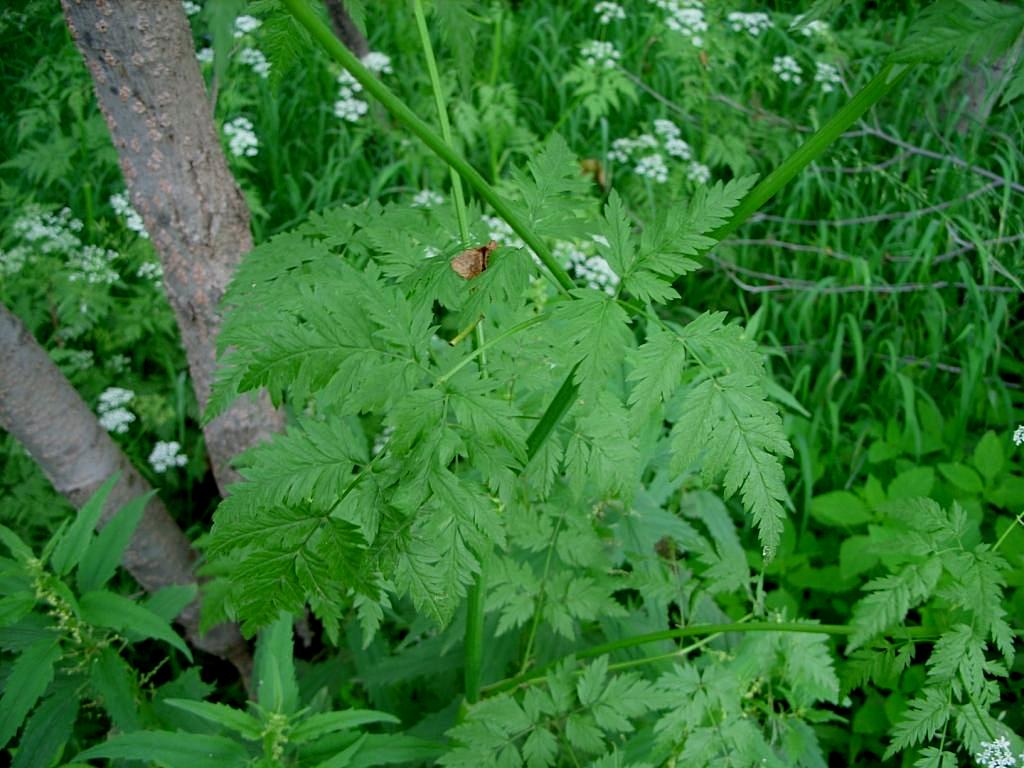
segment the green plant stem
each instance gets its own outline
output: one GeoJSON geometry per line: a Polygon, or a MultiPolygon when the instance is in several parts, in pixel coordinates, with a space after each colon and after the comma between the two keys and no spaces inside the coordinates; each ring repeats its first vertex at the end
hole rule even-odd
{"type": "MultiPolygon", "coordinates": [[[[514,689],[522,685],[535,684],[543,681],[548,671],[570,658],[581,659],[594,657],[659,641],[732,632],[789,632],[846,636],[854,633],[857,628],[848,625],[758,621],[717,624],[702,624],[630,637],[580,650],[561,658],[550,661],[529,672],[497,682],[482,689],[486,696],[514,689]]],[[[934,636],[935,631],[924,626],[892,631],[893,636],[903,638],[922,638],[934,636]]]]}
{"type": "MultiPolygon", "coordinates": [[[[434,53],[421,0],[413,0],[413,7],[418,29],[436,106],[443,141],[449,148],[454,149],[448,115],[434,53]]],[[[453,165],[449,167],[456,215],[461,241],[468,247],[470,235],[461,178],[453,165]]]]}
{"type": "Polygon", "coordinates": [[[901,65],[887,64],[843,107],[782,163],[759,183],[738,205],[728,222],[710,233],[709,237],[720,241],[737,229],[799,173],[819,156],[869,109],[905,77],[909,69],[901,65]]]}
{"type": "MultiPolygon", "coordinates": [[[[489,348],[497,345],[506,339],[547,319],[548,315],[540,314],[509,328],[485,342],[481,341],[483,336],[477,335],[477,343],[475,349],[437,378],[436,382],[440,384],[445,382],[478,357],[483,357],[489,348]]],[[[481,326],[477,324],[474,329],[475,332],[481,326]]],[[[486,368],[486,360],[481,364],[486,368]]]]}
{"type": "Polygon", "coordinates": [[[577,363],[571,370],[538,422],[527,438],[527,452],[528,460],[533,458],[558,423],[570,407],[577,393],[578,389],[574,379],[579,364],[577,363]]]}
{"type": "MultiPolygon", "coordinates": [[[[486,592],[485,569],[487,557],[482,557],[479,571],[467,594],[467,617],[464,638],[464,692],[467,703],[472,704],[479,700],[480,692],[484,629],[484,608],[486,592]]],[[[428,28],[421,0],[413,0],[413,7],[425,60],[430,79],[444,146],[454,153],[454,149],[447,109],[428,28]]],[[[470,234],[461,178],[454,165],[449,165],[454,203],[460,236],[463,244],[469,245],[470,234]]],[[[443,381],[473,359],[478,357],[481,376],[487,379],[486,344],[483,324],[479,321],[475,326],[475,350],[438,381],[443,381]]],[[[498,338],[504,338],[508,333],[498,338]]]]}
{"type": "Polygon", "coordinates": [[[446,144],[442,137],[421,119],[377,78],[342,44],[319,18],[306,0],[282,0],[283,5],[336,62],[345,68],[363,87],[364,91],[379,101],[397,121],[425,144],[434,153],[457,172],[497,213],[538,257],[547,269],[547,273],[561,292],[568,294],[575,286],[571,277],[554,257],[549,247],[526,223],[513,208],[463,157],[446,144]]]}

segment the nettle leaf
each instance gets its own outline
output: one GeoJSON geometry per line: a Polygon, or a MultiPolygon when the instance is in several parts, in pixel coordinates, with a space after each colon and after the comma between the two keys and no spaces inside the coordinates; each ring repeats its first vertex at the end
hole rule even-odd
{"type": "MultiPolygon", "coordinates": [[[[724,313],[705,314],[700,316],[677,333],[678,340],[700,367],[700,378],[687,390],[680,403],[681,414],[672,430],[673,467],[680,473],[697,464],[706,482],[723,475],[726,497],[739,492],[744,506],[752,516],[767,556],[771,556],[777,546],[785,517],[783,504],[788,502],[780,456],[792,457],[792,450],[786,438],[778,408],[768,400],[762,361],[754,343],[735,325],[724,325],[724,313]]],[[[650,388],[642,374],[638,381],[650,388]]]]}

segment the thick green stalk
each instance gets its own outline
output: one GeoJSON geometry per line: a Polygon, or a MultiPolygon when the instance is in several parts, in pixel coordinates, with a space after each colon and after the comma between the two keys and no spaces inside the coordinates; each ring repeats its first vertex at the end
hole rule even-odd
{"type": "MultiPolygon", "coordinates": [[[[535,684],[543,681],[547,672],[570,658],[581,659],[596,657],[617,651],[659,641],[730,632],[781,632],[823,634],[844,636],[852,634],[857,630],[849,625],[759,621],[716,624],[694,625],[672,630],[667,630],[630,637],[583,649],[540,666],[529,672],[499,681],[483,689],[486,696],[514,689],[522,685],[535,684]]],[[[891,636],[902,638],[927,638],[937,634],[934,630],[922,626],[892,631],[891,636]]]]}
{"type": "Polygon", "coordinates": [[[736,208],[728,222],[708,235],[715,240],[722,240],[738,228],[808,165],[816,159],[872,106],[905,77],[910,70],[901,65],[887,64],[842,108],[782,163],[759,183],[736,208]]]}
{"type": "MultiPolygon", "coordinates": [[[[448,115],[436,62],[421,0],[413,0],[414,12],[435,100],[443,142],[450,148],[454,149],[448,115]]],[[[461,239],[465,247],[468,247],[470,236],[461,178],[454,167],[450,166],[452,189],[457,220],[461,239]]]]}
{"type": "MultiPolygon", "coordinates": [[[[466,701],[470,704],[479,701],[483,650],[484,608],[486,591],[485,568],[487,557],[482,557],[479,571],[467,594],[467,618],[464,639],[464,689],[466,701]]],[[[454,150],[448,115],[434,53],[421,0],[413,0],[413,8],[432,88],[444,145],[450,150],[454,150]]],[[[460,236],[463,243],[468,246],[470,235],[461,178],[454,166],[450,166],[453,196],[460,236]]],[[[487,378],[486,344],[482,322],[475,326],[476,352],[462,361],[466,363],[474,357],[478,358],[482,378],[487,378]]]]}
{"type": "Polygon", "coordinates": [[[363,87],[364,91],[379,101],[397,121],[422,141],[432,151],[459,174],[495,211],[539,258],[560,291],[567,293],[575,286],[570,276],[558,262],[542,238],[532,231],[519,215],[467,161],[444,142],[443,138],[423,121],[360,62],[334,35],[321,21],[306,0],[282,0],[283,4],[295,18],[325,50],[331,57],[345,68],[363,87]]]}

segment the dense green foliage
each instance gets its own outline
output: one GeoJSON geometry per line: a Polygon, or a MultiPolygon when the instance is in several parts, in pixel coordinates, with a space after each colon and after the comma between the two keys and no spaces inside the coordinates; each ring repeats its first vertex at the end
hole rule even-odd
{"type": "Polygon", "coordinates": [[[208,413],[198,414],[152,248],[130,209],[110,197],[123,189],[88,77],[52,3],[29,3],[1,12],[0,41],[17,54],[0,63],[4,145],[0,298],[25,320],[205,552],[204,621],[234,620],[258,639],[252,700],[214,659],[195,658],[167,623],[192,596],[182,589],[137,600],[114,566],[139,514],[141,500],[93,535],[101,495],[73,517],[18,445],[4,437],[0,505],[0,741],[24,767],[107,758],[116,764],[361,766],[392,764],[575,766],[956,765],[1024,751],[1017,638],[1024,609],[1024,478],[1012,437],[1021,403],[1020,97],[1024,94],[1024,11],[993,0],[950,0],[898,8],[821,2],[799,19],[788,5],[678,2],[589,3],[436,3],[418,26],[419,3],[346,3],[390,63],[323,48],[317,15],[301,0],[222,1],[189,10],[229,160],[251,206],[256,242],[224,299],[221,370],[208,413]],[[221,501],[209,477],[198,424],[260,389],[288,412],[288,431],[237,459],[244,479],[221,501]],[[486,268],[466,280],[450,262],[495,240],[486,268]],[[438,103],[448,109],[452,131],[435,130],[438,103]]]}

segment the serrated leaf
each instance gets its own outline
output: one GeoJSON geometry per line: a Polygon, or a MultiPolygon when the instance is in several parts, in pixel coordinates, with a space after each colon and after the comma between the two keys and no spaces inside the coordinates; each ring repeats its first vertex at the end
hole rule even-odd
{"type": "Polygon", "coordinates": [[[129,631],[135,635],[162,640],[179,650],[191,661],[192,657],[190,650],[165,620],[149,610],[125,597],[103,590],[82,594],[79,603],[83,620],[96,626],[122,631],[129,631]]]}
{"type": "Polygon", "coordinates": [[[22,724],[25,718],[53,680],[55,664],[61,656],[61,650],[56,638],[46,638],[35,643],[22,652],[14,662],[5,682],[3,694],[0,698],[0,748],[6,746],[22,724]]]}
{"type": "Polygon", "coordinates": [[[248,763],[249,757],[247,750],[240,744],[226,737],[192,733],[185,736],[179,732],[159,731],[142,731],[114,736],[105,742],[79,753],[75,759],[79,761],[101,758],[137,760],[160,763],[171,768],[240,768],[248,763]]]}

